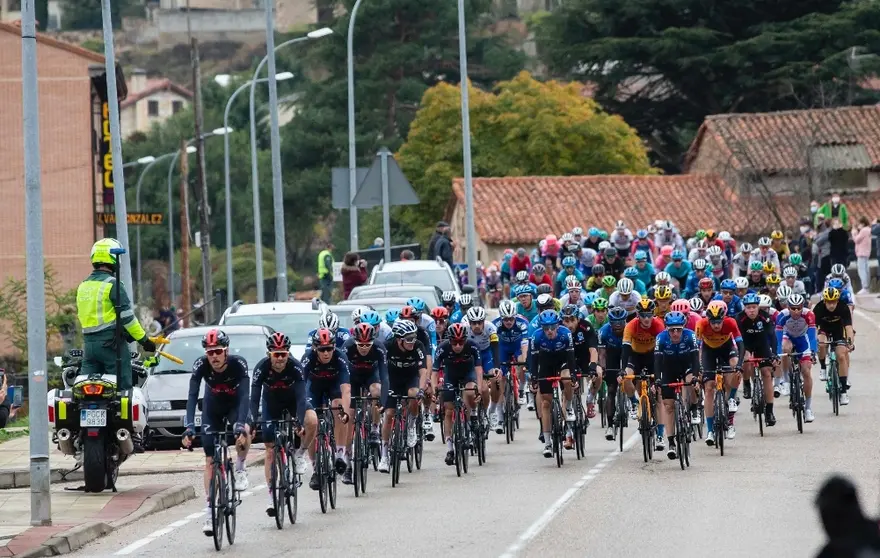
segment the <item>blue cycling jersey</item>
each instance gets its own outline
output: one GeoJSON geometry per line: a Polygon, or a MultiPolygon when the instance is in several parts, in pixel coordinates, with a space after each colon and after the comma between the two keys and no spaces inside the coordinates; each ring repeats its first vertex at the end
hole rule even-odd
{"type": "MultiPolygon", "coordinates": [[[[734,294],[731,301],[727,305],[727,316],[735,318],[743,311],[743,305],[741,301],[740,297],[734,294]]],[[[717,293],[713,296],[712,300],[723,300],[721,293],[717,293]]]]}
{"type": "MultiPolygon", "coordinates": [[[[336,333],[336,348],[342,349],[346,342],[349,338],[350,334],[348,330],[344,328],[339,328],[336,333]]],[[[308,354],[312,351],[313,339],[317,331],[317,328],[310,331],[307,338],[305,353],[308,354]]]]}
{"type": "Polygon", "coordinates": [[[621,335],[619,336],[614,333],[610,323],[606,323],[600,328],[598,333],[599,345],[607,348],[618,349],[622,348],[623,340],[622,336],[623,330],[621,330],[621,335]]]}
{"type": "Polygon", "coordinates": [[[527,322],[531,322],[538,314],[538,310],[537,305],[533,297],[531,308],[527,309],[524,308],[521,303],[517,302],[516,307],[517,314],[523,317],[527,322]]]}
{"type": "Polygon", "coordinates": [[[657,336],[655,344],[655,353],[659,353],[665,356],[680,356],[689,355],[698,350],[695,333],[688,329],[684,329],[680,341],[674,344],[668,331],[666,329],[657,336]]]}
{"type": "Polygon", "coordinates": [[[503,324],[501,317],[495,318],[492,322],[496,328],[496,332],[498,336],[499,344],[501,348],[509,348],[515,346],[520,346],[523,340],[529,336],[529,324],[522,316],[517,316],[512,327],[506,328],[503,324]]]}
{"type": "Polygon", "coordinates": [[[531,336],[531,349],[532,353],[561,353],[573,349],[573,338],[570,330],[563,326],[558,326],[556,335],[553,339],[549,339],[541,327],[531,336]]]}

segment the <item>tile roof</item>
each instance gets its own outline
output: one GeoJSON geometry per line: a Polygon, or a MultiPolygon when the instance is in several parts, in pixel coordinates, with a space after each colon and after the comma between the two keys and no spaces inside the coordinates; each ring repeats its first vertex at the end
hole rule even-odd
{"type": "Polygon", "coordinates": [[[124,108],[135,104],[139,101],[149,96],[161,91],[171,91],[192,100],[193,93],[189,90],[173,82],[166,78],[148,80],[144,89],[138,92],[131,94],[121,103],[120,108],[124,108]]]}
{"type": "MultiPolygon", "coordinates": [[[[59,40],[43,33],[37,33],[37,42],[67,51],[97,63],[105,64],[105,59],[103,55],[97,53],[74,44],[59,40]]],[[[0,22],[0,31],[4,31],[21,36],[21,20],[13,22],[0,22]]]]}
{"type": "Polygon", "coordinates": [[[725,114],[708,116],[701,126],[686,156],[684,165],[685,171],[698,155],[704,138],[709,133],[730,158],[735,169],[751,168],[766,172],[806,170],[809,148],[817,146],[863,146],[871,162],[870,168],[880,167],[880,105],[864,106],[748,114],[725,114]]]}
{"type": "MultiPolygon", "coordinates": [[[[536,243],[550,233],[560,234],[575,227],[597,226],[610,230],[616,220],[621,219],[634,231],[660,219],[670,219],[684,235],[691,235],[699,229],[727,230],[735,236],[759,236],[779,227],[778,222],[762,197],[744,197],[736,195],[720,177],[704,174],[659,176],[622,175],[480,178],[473,178],[475,226],[479,238],[487,244],[516,245],[536,243]]],[[[787,229],[794,231],[809,202],[801,197],[785,195],[774,198],[774,208],[787,229]]],[[[844,200],[853,219],[865,214],[871,220],[880,216],[880,192],[859,196],[846,196],[844,200]]],[[[456,204],[464,204],[464,179],[454,179],[453,195],[446,219],[451,219],[451,208],[456,204]]]]}

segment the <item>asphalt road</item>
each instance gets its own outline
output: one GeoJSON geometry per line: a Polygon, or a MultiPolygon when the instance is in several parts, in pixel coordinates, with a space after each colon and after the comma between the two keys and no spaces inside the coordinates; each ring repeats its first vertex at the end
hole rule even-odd
{"type": "MultiPolygon", "coordinates": [[[[632,553],[702,558],[709,552],[718,557],[757,555],[800,558],[814,554],[825,539],[812,502],[818,486],[832,471],[847,474],[858,484],[865,508],[874,515],[878,507],[878,426],[880,422],[880,380],[872,370],[880,355],[880,347],[870,341],[880,339],[880,314],[861,314],[855,319],[859,342],[854,358],[852,402],[835,418],[823,389],[814,399],[815,421],[798,434],[790,411],[777,410],[778,423],[761,439],[750,416],[739,412],[737,440],[727,445],[725,457],[701,442],[695,446],[691,469],[684,471],[661,455],[649,464],[642,463],[640,444],[634,438],[622,454],[593,427],[588,434],[586,461],[577,462],[570,451],[561,470],[540,455],[536,419],[527,414],[516,442],[510,445],[494,433],[490,440],[488,465],[477,467],[473,459],[471,473],[458,479],[453,468],[443,465],[443,446],[437,441],[427,444],[423,470],[401,474],[401,486],[391,489],[389,476],[370,471],[368,496],[355,499],[352,488],[340,484],[338,508],[321,515],[316,494],[305,487],[301,492],[298,523],[279,532],[264,511],[268,499],[261,470],[250,469],[251,492],[239,509],[237,541],[223,552],[239,555],[286,556],[294,552],[334,558],[355,551],[366,556],[403,552],[454,553],[459,556],[618,556],[632,553]]],[[[216,555],[211,540],[200,533],[204,502],[196,500],[145,519],[82,548],[75,556],[207,557],[216,555]]],[[[193,482],[202,493],[198,474],[163,477],[162,482],[193,482]]]]}

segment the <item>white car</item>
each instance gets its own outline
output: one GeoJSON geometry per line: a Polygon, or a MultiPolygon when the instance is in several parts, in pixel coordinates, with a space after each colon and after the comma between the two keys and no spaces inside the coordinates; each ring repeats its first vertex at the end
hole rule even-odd
{"type": "Polygon", "coordinates": [[[309,332],[317,327],[319,318],[328,311],[325,305],[319,301],[305,302],[296,301],[294,302],[278,302],[249,304],[235,303],[225,311],[220,320],[219,327],[226,325],[259,325],[266,326],[277,332],[281,332],[288,336],[292,343],[290,352],[296,359],[301,359],[305,351],[309,332]]]}
{"type": "Polygon", "coordinates": [[[408,284],[433,285],[443,291],[452,290],[459,294],[460,288],[455,276],[447,264],[438,258],[437,260],[417,260],[386,262],[382,260],[372,269],[368,284],[373,285],[392,284],[397,285],[408,284]]]}

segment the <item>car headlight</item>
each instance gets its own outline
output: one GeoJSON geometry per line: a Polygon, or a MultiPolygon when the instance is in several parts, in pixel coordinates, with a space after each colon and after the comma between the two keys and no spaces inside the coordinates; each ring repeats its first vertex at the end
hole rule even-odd
{"type": "Polygon", "coordinates": [[[171,401],[150,401],[148,404],[148,410],[153,411],[167,411],[171,410],[171,401]]]}

